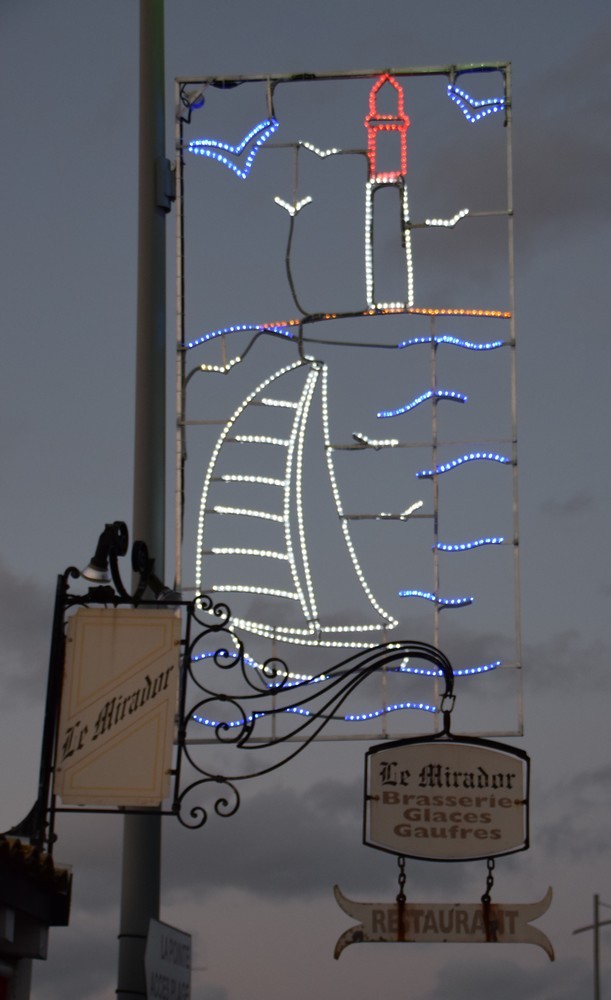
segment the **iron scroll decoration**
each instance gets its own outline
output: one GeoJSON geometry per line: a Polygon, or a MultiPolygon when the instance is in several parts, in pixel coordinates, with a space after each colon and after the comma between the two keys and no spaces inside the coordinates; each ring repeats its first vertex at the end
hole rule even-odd
{"type": "Polygon", "coordinates": [[[443,716],[443,730],[436,735],[450,738],[449,722],[454,700],[454,674],[447,656],[430,644],[411,640],[395,641],[356,652],[323,672],[296,681],[283,660],[273,656],[253,670],[242,641],[232,628],[230,607],[205,595],[186,602],[154,574],[154,563],[144,542],[137,541],[132,545],[131,562],[136,584],[131,594],[121,579],[119,559],[127,554],[129,537],[126,523],[117,520],[106,525],[87,571],[70,566],[57,579],[37,801],[27,816],[8,833],[26,837],[52,854],[56,813],[104,813],[137,811],[128,807],[60,806],[53,789],[53,775],[58,751],[58,736],[67,618],[77,607],[173,607],[184,612],[175,765],[172,771],[173,787],[169,807],[137,808],[139,814],[147,811],[176,816],[184,827],[195,829],[205,826],[209,811],[202,805],[189,805],[197,793],[215,787],[214,813],[222,818],[234,815],[240,806],[239,782],[271,773],[301,754],[331,722],[345,719],[338,711],[357,688],[379,670],[400,670],[400,663],[411,656],[431,664],[431,673],[441,675],[446,683],[439,710],[443,716]],[[253,751],[277,748],[283,751],[274,763],[240,773],[220,773],[207,769],[197,759],[197,746],[225,745],[253,751]],[[208,739],[189,739],[188,728],[214,706],[224,718],[207,726],[208,739]],[[71,582],[81,579],[90,583],[86,592],[71,591],[71,582]],[[217,668],[224,683],[219,688],[211,687],[212,666],[217,668]],[[272,723],[281,716],[287,725],[279,736],[272,723]],[[272,724],[271,735],[261,734],[264,720],[272,724]],[[228,689],[236,680],[240,686],[233,695],[228,689]],[[89,571],[95,572],[92,586],[89,571]]]}
{"type": "Polygon", "coordinates": [[[225,603],[216,604],[205,595],[189,606],[184,662],[181,685],[177,758],[173,810],[182,824],[190,828],[201,828],[209,817],[203,805],[188,807],[187,802],[196,792],[215,785],[222,789],[214,803],[214,813],[223,817],[234,815],[240,806],[239,782],[271,773],[300,755],[330,723],[345,718],[338,712],[353,692],[373,674],[383,669],[398,670],[407,657],[415,657],[428,663],[443,676],[445,683],[440,710],[443,715],[443,730],[438,736],[450,736],[449,722],[454,700],[452,667],[446,656],[434,646],[413,640],[395,641],[357,652],[324,671],[302,680],[293,680],[285,661],[276,657],[268,658],[256,672],[246,665],[244,644],[231,628],[231,611],[225,603]],[[190,723],[213,710],[227,716],[221,721],[207,723],[218,743],[255,751],[283,747],[287,748],[280,759],[269,765],[243,773],[221,774],[207,769],[197,760],[195,751],[201,741],[190,741],[186,732],[190,723]],[[247,691],[234,696],[210,686],[208,668],[212,664],[219,669],[223,678],[235,669],[247,691]],[[272,722],[280,717],[296,721],[283,734],[259,735],[262,721],[272,722]],[[192,768],[197,777],[183,785],[184,764],[192,768]],[[212,639],[216,648],[202,654],[197,651],[212,639]],[[185,703],[189,687],[197,692],[196,699],[185,703]],[[217,645],[222,636],[225,645],[217,645]],[[212,616],[212,623],[203,616],[212,616]]]}

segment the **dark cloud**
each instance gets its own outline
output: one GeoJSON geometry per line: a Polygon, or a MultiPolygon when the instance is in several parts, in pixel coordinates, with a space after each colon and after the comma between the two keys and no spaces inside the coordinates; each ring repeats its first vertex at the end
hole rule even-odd
{"type": "Polygon", "coordinates": [[[107,921],[98,920],[89,914],[86,920],[78,911],[72,914],[70,928],[53,928],[50,933],[49,961],[34,963],[33,994],[38,1000],[60,1000],[64,998],[77,996],[82,1000],[114,996],[116,980],[117,952],[116,929],[109,927],[107,921]]]}
{"type": "Polygon", "coordinates": [[[52,607],[52,591],[39,585],[33,581],[24,579],[0,562],[0,630],[2,642],[0,653],[0,667],[3,677],[4,691],[10,696],[26,697],[35,693],[42,701],[44,694],[48,663],[52,607]]]}
{"type": "Polygon", "coordinates": [[[468,963],[464,959],[446,965],[438,972],[438,981],[434,989],[422,996],[421,1000],[438,1000],[442,996],[447,1000],[469,1000],[490,996],[498,1000],[515,1000],[519,997],[523,1000],[570,1000],[590,994],[592,974],[586,963],[578,960],[563,960],[550,968],[546,960],[542,959],[541,965],[527,968],[521,967],[508,959],[498,958],[476,958],[473,950],[473,961],[468,963]]]}
{"type": "MultiPolygon", "coordinates": [[[[328,893],[337,882],[348,895],[363,893],[394,897],[397,891],[397,867],[393,856],[362,845],[363,788],[360,781],[343,783],[329,778],[311,787],[298,790],[286,788],[263,792],[250,799],[247,789],[243,789],[244,801],[235,817],[221,819],[212,814],[203,830],[188,832],[174,828],[168,834],[164,872],[172,898],[236,887],[270,899],[309,897],[328,893]],[[214,859],[211,865],[202,863],[202,856],[214,859]]],[[[435,884],[439,872],[420,862],[410,862],[409,883],[414,892],[423,891],[435,884]]],[[[443,884],[457,892],[466,878],[465,868],[445,865],[443,884]]]]}
{"type": "Polygon", "coordinates": [[[611,763],[590,771],[584,771],[556,785],[552,791],[541,793],[540,809],[545,811],[546,819],[541,823],[537,832],[537,843],[550,855],[574,861],[582,860],[584,856],[606,858],[608,853],[609,835],[608,803],[611,796],[611,763]]]}

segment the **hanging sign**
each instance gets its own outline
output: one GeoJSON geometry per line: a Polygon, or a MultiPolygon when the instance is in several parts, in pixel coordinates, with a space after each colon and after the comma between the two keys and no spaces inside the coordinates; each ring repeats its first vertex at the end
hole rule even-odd
{"type": "Polygon", "coordinates": [[[494,857],[526,849],[528,845],[529,758],[523,751],[487,740],[463,737],[450,739],[420,738],[377,745],[368,751],[366,760],[365,843],[373,847],[413,858],[443,861],[460,861],[494,857]]]}
{"type": "Polygon", "coordinates": [[[551,887],[542,900],[531,903],[460,904],[391,902],[387,903],[361,903],[347,899],[336,885],[334,890],[336,899],[342,911],[361,922],[344,932],[337,941],[334,954],[336,960],[347,946],[355,943],[392,942],[440,943],[445,942],[468,943],[530,943],[542,948],[551,960],[555,960],[552,944],[543,932],[528,923],[547,912],[552,898],[551,887]]]}
{"type": "Polygon", "coordinates": [[[159,805],[168,794],[177,702],[181,626],[180,613],[174,609],[158,608],[81,608],[68,620],[66,654],[54,783],[54,790],[65,804],[130,806],[159,805]]]}

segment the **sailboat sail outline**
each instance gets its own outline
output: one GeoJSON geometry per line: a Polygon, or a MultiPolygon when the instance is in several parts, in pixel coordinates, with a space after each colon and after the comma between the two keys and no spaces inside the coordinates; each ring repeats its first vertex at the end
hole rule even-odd
{"type": "MultiPolygon", "coordinates": [[[[310,358],[299,360],[278,370],[267,378],[243,400],[226,423],[213,450],[204,481],[200,507],[196,564],[196,589],[199,594],[206,589],[214,592],[251,594],[275,600],[288,601],[298,608],[303,625],[281,625],[276,614],[271,621],[258,621],[234,615],[232,619],[234,626],[266,638],[307,645],[362,648],[373,643],[363,642],[363,633],[381,632],[395,627],[399,622],[377,602],[360,566],[343,511],[335,474],[329,431],[327,395],[327,365],[310,358]],[[304,449],[316,390],[320,388],[323,441],[328,477],[336,513],[340,521],[344,542],[361,588],[378,620],[372,623],[321,623],[305,528],[303,494],[304,449]],[[261,559],[288,569],[292,588],[225,581],[213,582],[204,588],[204,558],[215,555],[215,565],[222,565],[224,556],[261,559]],[[257,474],[223,473],[219,467],[221,458],[233,444],[245,445],[261,454],[263,445],[285,451],[282,476],[257,474]],[[211,505],[211,492],[214,482],[248,486],[259,484],[281,491],[281,505],[275,502],[267,509],[215,503],[211,505]],[[280,437],[240,432],[240,421],[256,406],[276,407],[291,415],[289,433],[280,437]],[[231,517],[254,524],[252,545],[208,546],[208,538],[215,532],[210,524],[214,517],[231,517]],[[262,519],[282,525],[284,548],[266,549],[260,547],[259,530],[262,519]],[[283,377],[302,368],[306,373],[298,399],[290,399],[278,394],[283,377]],[[362,637],[357,640],[346,637],[356,633],[362,637]]],[[[210,581],[210,572],[206,563],[206,581],[210,581]]],[[[240,581],[248,577],[240,573],[240,581]]]]}

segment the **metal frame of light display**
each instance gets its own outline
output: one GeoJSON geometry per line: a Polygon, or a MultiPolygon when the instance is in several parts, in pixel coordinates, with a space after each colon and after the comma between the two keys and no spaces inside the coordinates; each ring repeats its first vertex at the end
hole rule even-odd
{"type": "MultiPolygon", "coordinates": [[[[379,602],[361,564],[355,530],[358,521],[412,522],[425,518],[431,529],[429,581],[411,580],[395,594],[432,613],[431,641],[445,649],[441,616],[459,614],[479,600],[476,592],[444,589],[444,577],[449,561],[476,560],[482,550],[511,549],[513,656],[483,655],[480,662],[463,662],[451,651],[456,677],[520,671],[520,628],[516,414],[510,65],[503,63],[355,73],[184,79],[176,80],[177,282],[177,387],[176,548],[177,586],[190,590],[182,571],[185,539],[185,496],[203,478],[198,525],[187,525],[186,544],[196,546],[194,591],[203,595],[222,595],[234,609],[241,597],[298,608],[302,625],[285,624],[282,612],[268,621],[237,609],[232,624],[244,636],[247,632],[276,648],[288,643],[322,651],[367,649],[413,629],[379,602]],[[241,185],[266,168],[267,157],[275,152],[291,161],[286,190],[274,195],[273,203],[285,211],[289,227],[284,264],[295,315],[273,323],[263,316],[232,315],[232,302],[226,301],[227,321],[234,321],[202,333],[202,316],[188,313],[189,289],[186,273],[192,203],[187,207],[186,172],[206,167],[210,179],[241,185]],[[486,130],[493,118],[504,126],[505,204],[490,206],[458,205],[449,217],[412,218],[408,196],[408,130],[417,122],[410,110],[410,88],[424,78],[440,84],[438,99],[464,122],[466,144],[471,130],[486,130]],[[334,159],[347,155],[365,161],[364,201],[353,210],[364,215],[364,256],[362,301],[336,312],[310,312],[301,305],[294,273],[294,239],[314,200],[300,185],[300,158],[334,159]],[[383,316],[405,319],[404,334],[394,343],[398,358],[428,357],[428,382],[419,392],[374,413],[377,421],[393,421],[393,436],[376,436],[354,431],[350,442],[334,443],[329,412],[329,366],[317,354],[316,344],[335,343],[324,335],[338,321],[360,322],[383,316]],[[419,301],[416,232],[473,228],[489,220],[504,221],[502,257],[506,260],[506,289],[497,309],[472,304],[432,304],[419,301]],[[369,610],[369,619],[324,623],[310,563],[316,542],[306,524],[302,508],[310,486],[303,469],[310,417],[319,405],[322,419],[321,445],[335,513],[352,566],[369,610]],[[422,487],[418,497],[398,512],[348,512],[335,470],[338,452],[396,452],[424,444],[410,440],[409,416],[430,410],[427,460],[414,472],[414,485],[422,487]],[[284,87],[370,81],[367,108],[361,108],[362,148],[321,147],[285,129],[277,97],[284,87]],[[454,440],[440,433],[439,407],[470,407],[469,395],[445,374],[448,359],[500,355],[506,359],[510,432],[502,437],[488,435],[486,426],[468,440],[454,440]],[[441,483],[466,466],[494,468],[504,478],[511,511],[511,526],[458,537],[445,537],[441,483]],[[271,371],[245,393],[233,410],[200,421],[189,417],[188,402],[201,388],[201,375],[230,380],[260,337],[292,345],[293,359],[271,371]],[[404,285],[395,301],[384,301],[376,292],[375,222],[378,199],[387,190],[397,190],[404,285]],[[222,98],[229,107],[233,90],[246,84],[258,88],[264,101],[260,120],[235,143],[207,133],[205,102],[222,98]],[[218,424],[221,428],[205,469],[187,467],[187,436],[203,424],[218,424]],[[210,567],[225,560],[276,569],[278,581],[257,585],[231,572],[212,577],[210,567]],[[249,421],[254,411],[273,411],[273,433],[261,433],[249,421]],[[237,447],[254,458],[242,473],[237,461],[227,469],[220,458],[237,447]],[[241,522],[238,540],[217,541],[212,525],[241,522]],[[263,524],[277,525],[277,543],[260,541],[263,524]],[[394,161],[388,166],[388,141],[394,142],[394,161]],[[265,503],[253,501],[253,489],[266,497],[265,503]],[[486,96],[474,98],[468,89],[485,90],[486,96]],[[231,488],[231,499],[223,500],[223,488],[231,488]],[[220,358],[208,353],[221,345],[220,358]],[[282,197],[293,185],[293,199],[282,197]]],[[[521,684],[516,680],[516,724],[496,730],[481,726],[482,732],[511,736],[522,732],[521,684]]],[[[383,717],[388,693],[380,694],[381,702],[364,709],[361,719],[383,717]]],[[[389,734],[356,733],[358,739],[389,734]]],[[[418,205],[417,192],[411,191],[412,204],[418,205]]],[[[317,662],[310,675],[321,674],[317,662]]],[[[309,674],[297,671],[301,683],[309,674]]]]}

